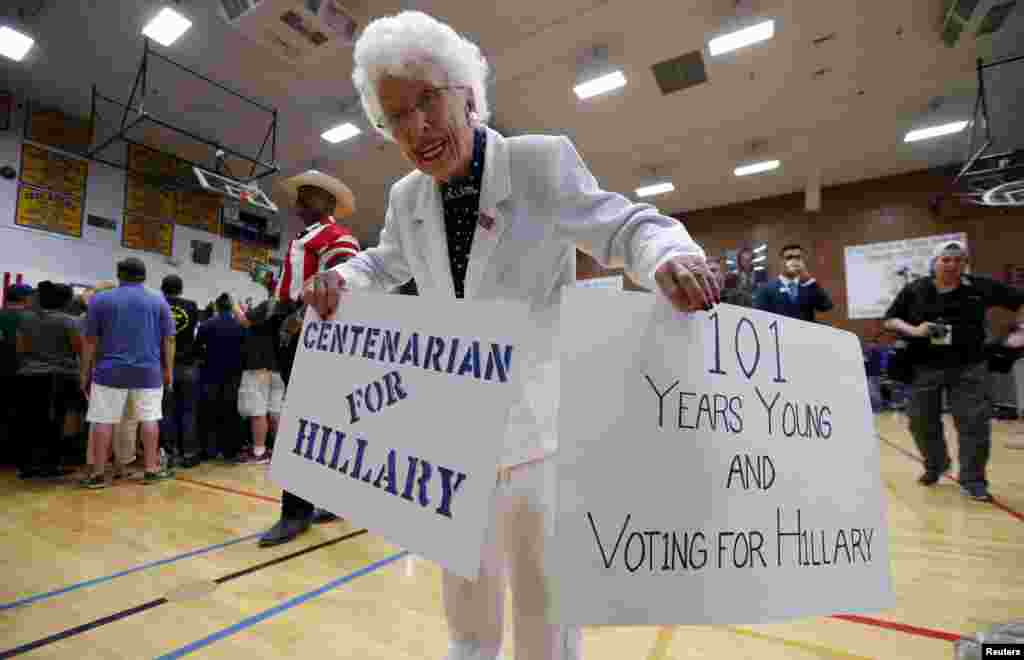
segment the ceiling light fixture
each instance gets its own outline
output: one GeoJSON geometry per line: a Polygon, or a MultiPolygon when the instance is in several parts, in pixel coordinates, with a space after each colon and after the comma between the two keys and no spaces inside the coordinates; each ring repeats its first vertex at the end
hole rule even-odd
{"type": "Polygon", "coordinates": [[[608,46],[598,45],[589,48],[579,56],[576,68],[576,84],[574,88],[575,93],[580,100],[584,100],[624,87],[627,81],[621,69],[610,62],[608,46]]]}
{"type": "Polygon", "coordinates": [[[708,44],[709,51],[712,56],[716,56],[755,44],[770,39],[774,36],[774,20],[770,19],[754,25],[710,40],[708,44]]]}
{"type": "Polygon", "coordinates": [[[957,121],[926,128],[909,131],[904,138],[904,142],[912,142],[942,136],[957,133],[963,130],[968,126],[969,121],[957,121]]]}
{"type": "Polygon", "coordinates": [[[35,42],[32,38],[13,29],[6,26],[0,26],[0,54],[14,61],[21,61],[31,49],[35,42]]]}
{"type": "Polygon", "coordinates": [[[351,122],[346,122],[328,130],[321,135],[321,138],[330,143],[335,144],[352,138],[361,133],[361,129],[351,122]]]}
{"type": "Polygon", "coordinates": [[[622,72],[618,70],[605,74],[575,86],[574,91],[579,99],[583,100],[618,89],[625,86],[627,82],[622,72]]]}
{"type": "Polygon", "coordinates": [[[735,176],[743,176],[770,171],[776,169],[780,166],[780,160],[770,160],[737,167],[734,171],[735,176]]]}
{"type": "Polygon", "coordinates": [[[638,197],[647,197],[666,193],[674,191],[674,186],[672,182],[666,181],[644,186],[636,189],[636,193],[638,197]]]}
{"type": "Polygon", "coordinates": [[[768,244],[764,243],[759,246],[753,249],[753,253],[758,253],[766,250],[767,249],[767,245],[768,244]]]}
{"type": "Polygon", "coordinates": [[[165,47],[170,46],[190,28],[192,23],[178,12],[166,6],[143,28],[142,34],[152,39],[165,47]]]}

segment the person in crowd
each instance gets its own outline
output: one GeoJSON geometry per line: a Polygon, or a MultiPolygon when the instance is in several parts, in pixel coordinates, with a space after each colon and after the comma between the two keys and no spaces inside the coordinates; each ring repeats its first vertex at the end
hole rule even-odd
{"type": "MultiPolygon", "coordinates": [[[[290,242],[285,263],[276,291],[279,310],[289,317],[283,326],[279,346],[282,350],[279,357],[284,380],[288,381],[298,344],[298,335],[305,309],[300,304],[303,284],[317,273],[340,264],[358,252],[359,243],[350,230],[338,221],[355,212],[355,199],[349,188],[337,179],[320,172],[309,171],[283,181],[282,187],[305,228],[290,242]]],[[[312,503],[285,490],[282,495],[281,517],[260,539],[260,546],[269,547],[290,541],[310,528],[311,524],[329,522],[337,518],[334,513],[314,507],[312,503]]]]}
{"type": "Polygon", "coordinates": [[[931,276],[913,281],[901,290],[885,314],[885,328],[906,338],[914,371],[908,410],[910,430],[924,460],[925,470],[918,480],[924,486],[934,485],[951,466],[943,429],[941,389],[946,386],[959,441],[959,479],[963,493],[974,500],[991,501],[986,471],[991,445],[991,392],[985,348],[987,312],[992,306],[1017,311],[1017,320],[1004,342],[1011,348],[1024,347],[1024,292],[990,278],[965,273],[968,255],[964,246],[955,240],[938,247],[931,276]]]}
{"type": "Polygon", "coordinates": [[[371,21],[355,44],[353,77],[368,118],[416,169],[392,185],[380,242],[308,282],[304,296],[322,318],[335,313],[344,289],[386,292],[415,278],[421,297],[475,300],[519,300],[530,309],[531,341],[516,365],[526,386],[546,394],[519,392],[508,415],[513,419],[504,436],[497,486],[489,503],[491,518],[477,581],[443,572],[443,596],[450,640],[448,660],[495,660],[502,646],[504,589],[507,575],[514,595],[516,656],[532,660],[576,659],[579,653],[578,629],[548,622],[552,586],[543,564],[544,547],[551,534],[557,419],[557,319],[561,291],[575,280],[575,250],[579,247],[607,268],[621,262],[637,283],[656,290],[681,312],[708,309],[720,301],[717,282],[707,267],[704,252],[679,221],[659,213],[656,208],[601,189],[571,141],[561,136],[528,135],[506,138],[485,125],[490,115],[486,85],[488,66],[478,46],[434,18],[419,12],[405,12],[371,21]]]}
{"type": "MultiPolygon", "coordinates": [[[[25,284],[15,284],[7,287],[4,293],[4,305],[0,312],[0,387],[2,392],[13,392],[17,388],[14,381],[18,370],[17,336],[19,327],[22,323],[38,320],[38,314],[33,309],[35,292],[33,288],[25,284]]],[[[13,397],[0,397],[0,436],[4,447],[10,447],[15,442],[18,429],[17,402],[13,397]]]]}
{"type": "Polygon", "coordinates": [[[183,282],[180,276],[172,274],[163,279],[161,289],[169,306],[175,326],[174,387],[164,391],[160,429],[162,446],[173,455],[176,463],[185,468],[195,467],[200,461],[200,446],[196,427],[199,386],[198,370],[195,364],[193,350],[199,314],[198,305],[193,301],[182,297],[183,282]]]}
{"type": "Polygon", "coordinates": [[[718,285],[721,292],[721,302],[731,304],[742,306],[750,306],[745,304],[748,300],[738,288],[726,288],[726,272],[725,265],[722,258],[717,256],[710,256],[706,259],[708,268],[714,277],[718,285]]]}
{"type": "Polygon", "coordinates": [[[780,253],[782,262],[778,279],[761,285],[754,294],[754,308],[814,323],[816,313],[830,311],[833,307],[833,302],[826,289],[822,287],[808,271],[804,251],[800,245],[792,244],[784,246],[780,253]]]}
{"type": "MultiPolygon", "coordinates": [[[[111,450],[103,461],[111,460],[113,469],[112,475],[115,480],[129,476],[131,465],[136,462],[138,455],[139,433],[139,423],[136,417],[133,397],[128,397],[121,421],[114,427],[111,450]]],[[[81,298],[87,313],[79,321],[80,332],[84,334],[87,327],[89,305],[96,295],[117,288],[118,282],[111,280],[102,280],[83,292],[81,298]]],[[[93,434],[86,427],[86,472],[79,482],[86,486],[92,475],[93,467],[97,462],[93,434]]],[[[79,399],[83,402],[82,413],[84,417],[88,410],[88,401],[80,396],[79,399]]],[[[98,353],[93,358],[94,365],[100,361],[101,357],[98,353]]]]}
{"type": "Polygon", "coordinates": [[[246,331],[233,313],[233,300],[229,294],[223,292],[215,302],[216,315],[199,326],[195,347],[196,358],[201,360],[200,380],[202,393],[199,418],[199,432],[202,450],[200,459],[209,460],[220,456],[229,461],[238,460],[241,452],[242,438],[240,431],[241,421],[238,411],[239,388],[242,372],[242,350],[246,331]]]}
{"type": "Polygon", "coordinates": [[[727,274],[725,280],[725,289],[728,293],[730,303],[745,307],[754,307],[754,294],[757,288],[767,280],[766,271],[756,269],[754,265],[754,251],[747,245],[738,250],[736,258],[737,262],[735,271],[727,274]]]}
{"type": "Polygon", "coordinates": [[[236,307],[234,314],[239,323],[247,329],[242,346],[242,373],[239,388],[237,407],[240,415],[250,422],[252,447],[238,457],[240,463],[268,463],[272,458],[267,446],[268,435],[276,433],[277,424],[283,404],[284,386],[280,371],[278,352],[279,333],[285,317],[277,309],[272,297],[244,311],[236,307]]]}
{"type": "Polygon", "coordinates": [[[71,301],[73,295],[70,286],[47,281],[38,284],[38,316],[21,322],[17,331],[17,348],[20,358],[15,387],[11,391],[18,402],[18,416],[27,422],[21,426],[32,430],[16,441],[21,457],[18,464],[20,478],[59,477],[65,474],[60,465],[64,447],[64,419],[77,393],[78,355],[81,351],[81,340],[78,326],[74,318],[62,311],[71,301]]]}
{"type": "Polygon", "coordinates": [[[115,425],[122,421],[127,401],[132,400],[141,431],[144,453],[144,482],[148,484],[172,477],[173,473],[161,466],[158,447],[163,391],[164,387],[173,387],[173,370],[175,327],[167,301],[147,291],[143,285],[146,278],[146,265],[138,258],[127,258],[117,264],[119,287],[96,296],[90,303],[81,359],[80,383],[82,391],[89,400],[87,418],[93,435],[95,463],[92,467],[92,475],[86,482],[87,488],[103,488],[106,484],[104,473],[115,425]]]}

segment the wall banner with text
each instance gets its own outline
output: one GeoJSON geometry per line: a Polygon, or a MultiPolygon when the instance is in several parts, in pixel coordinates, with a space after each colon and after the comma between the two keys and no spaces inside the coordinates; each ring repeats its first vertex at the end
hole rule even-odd
{"type": "Polygon", "coordinates": [[[679,314],[658,296],[569,287],[562,295],[563,352],[559,427],[557,532],[546,559],[557,584],[550,619],[556,622],[587,625],[682,624],[748,624],[843,612],[881,610],[894,605],[879,457],[860,346],[855,334],[723,303],[710,313],[679,314]]]}
{"type": "Polygon", "coordinates": [[[376,294],[346,294],[336,318],[324,322],[308,310],[283,410],[269,476],[282,487],[470,580],[477,577],[510,403],[516,399],[520,355],[528,310],[512,302],[477,302],[376,294]]]}
{"type": "Polygon", "coordinates": [[[881,319],[897,295],[906,285],[920,278],[929,276],[934,253],[939,246],[957,240],[969,249],[966,233],[955,233],[852,246],[847,245],[844,249],[848,312],[849,319],[881,319]]]}

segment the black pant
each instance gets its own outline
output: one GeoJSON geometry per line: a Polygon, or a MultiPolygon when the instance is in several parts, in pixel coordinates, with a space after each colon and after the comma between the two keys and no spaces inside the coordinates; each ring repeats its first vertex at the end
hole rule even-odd
{"type": "Polygon", "coordinates": [[[242,427],[244,423],[238,411],[238,395],[240,376],[236,375],[231,377],[225,382],[204,382],[202,386],[202,399],[200,403],[199,431],[201,450],[210,458],[220,453],[230,460],[238,455],[243,443],[242,427]]]}
{"type": "Polygon", "coordinates": [[[940,473],[950,461],[943,429],[941,402],[941,389],[948,386],[953,418],[958,432],[960,480],[964,485],[975,483],[987,484],[986,469],[991,447],[991,403],[989,374],[986,363],[943,369],[916,367],[908,411],[911,432],[928,470],[940,473]]]}
{"type": "Polygon", "coordinates": [[[200,449],[196,429],[198,390],[198,370],[192,365],[175,365],[173,389],[164,391],[162,410],[163,418],[160,422],[161,445],[182,457],[189,457],[197,455],[200,449]]]}
{"type": "Polygon", "coordinates": [[[71,397],[74,380],[70,377],[57,374],[19,375],[14,380],[16,397],[18,403],[14,417],[12,438],[14,442],[17,466],[21,473],[53,469],[59,466],[64,441],[63,434],[64,422],[67,410],[72,401],[71,397]]]}

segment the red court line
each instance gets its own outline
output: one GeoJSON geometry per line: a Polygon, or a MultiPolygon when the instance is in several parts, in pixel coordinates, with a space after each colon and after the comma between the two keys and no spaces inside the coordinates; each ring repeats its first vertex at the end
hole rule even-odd
{"type": "MultiPolygon", "coordinates": [[[[918,462],[923,464],[923,459],[912,452],[907,450],[888,440],[879,433],[877,437],[886,444],[904,455],[918,462]]],[[[1004,511],[1024,523],[1024,514],[1013,509],[993,497],[991,504],[1004,511]]],[[[945,475],[959,484],[959,479],[951,475],[945,475]]]]}
{"type": "Polygon", "coordinates": [[[213,489],[274,503],[280,503],[281,499],[254,493],[253,493],[207,482],[195,480],[180,476],[176,476],[175,479],[185,482],[213,489]]]}
{"type": "Polygon", "coordinates": [[[906,633],[914,635],[952,642],[960,640],[963,636],[952,633],[915,626],[856,615],[832,615],[832,618],[906,633]]]}

